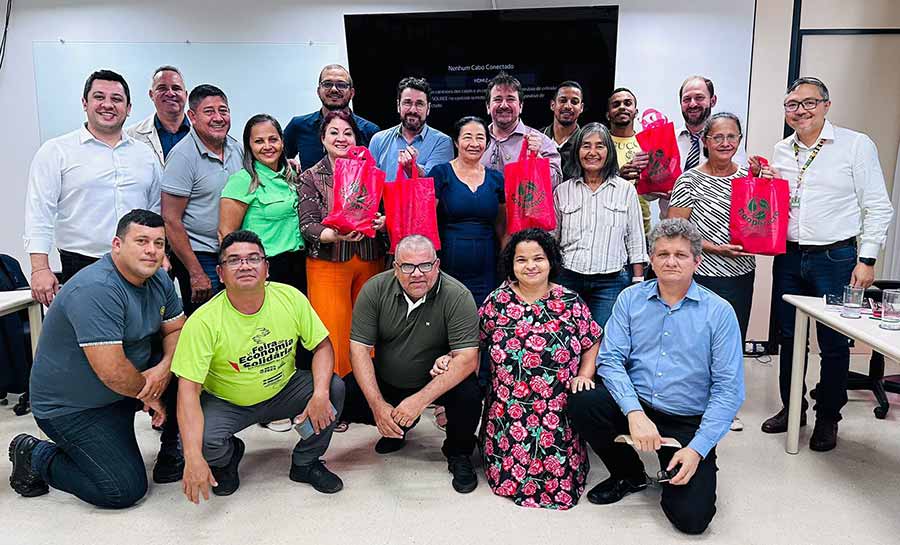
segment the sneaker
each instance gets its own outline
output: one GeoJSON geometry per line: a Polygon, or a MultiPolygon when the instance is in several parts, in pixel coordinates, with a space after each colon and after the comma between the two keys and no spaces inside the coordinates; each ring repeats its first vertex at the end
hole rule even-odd
{"type": "Polygon", "coordinates": [[[35,497],[49,493],[49,487],[39,474],[32,469],[32,455],[34,448],[41,442],[37,438],[27,434],[18,434],[11,442],[9,448],[9,459],[12,463],[13,468],[9,480],[11,487],[19,494],[25,497],[35,497]]]}
{"type": "Polygon", "coordinates": [[[375,452],[381,454],[388,454],[402,449],[406,443],[406,439],[405,436],[399,439],[384,437],[378,440],[374,448],[375,452]]]}
{"type": "Polygon", "coordinates": [[[289,476],[292,481],[297,482],[310,484],[316,491],[326,494],[332,494],[340,491],[343,487],[343,482],[337,475],[327,469],[321,460],[318,459],[310,464],[302,466],[292,465],[289,476]]]}
{"type": "Polygon", "coordinates": [[[156,460],[152,473],[153,482],[159,484],[164,484],[176,482],[182,480],[185,464],[183,456],[177,453],[172,454],[160,452],[156,460]]]}
{"type": "Polygon", "coordinates": [[[467,493],[471,492],[477,487],[478,481],[475,471],[469,456],[461,455],[448,456],[448,471],[453,474],[452,485],[455,490],[460,493],[467,493]]]}
{"type": "Polygon", "coordinates": [[[624,479],[612,476],[597,485],[589,491],[587,495],[588,499],[591,503],[604,505],[618,502],[627,495],[632,493],[641,491],[647,488],[649,480],[645,473],[638,480],[624,479]]]}
{"type": "Polygon", "coordinates": [[[735,416],[733,420],[730,427],[730,430],[740,432],[738,431],[743,431],[744,427],[744,426],[742,422],[739,417],[735,416]]]}
{"type": "Polygon", "coordinates": [[[344,421],[340,421],[336,423],[336,424],[333,431],[336,433],[342,433],[346,432],[349,428],[349,423],[344,421]]]}
{"type": "Polygon", "coordinates": [[[240,483],[238,470],[238,466],[245,451],[245,445],[243,441],[237,437],[232,438],[234,447],[232,456],[227,465],[222,467],[210,467],[218,486],[213,487],[213,493],[218,496],[227,496],[233,494],[239,487],[240,483]]]}
{"type": "Polygon", "coordinates": [[[834,419],[822,417],[817,415],[813,433],[810,439],[809,445],[811,450],[821,452],[830,451],[836,447],[838,428],[838,421],[834,419]]]}
{"type": "Polygon", "coordinates": [[[446,432],[447,419],[446,412],[446,408],[443,406],[435,406],[433,413],[434,415],[434,423],[437,428],[442,431],[446,432]]]}
{"type": "Polygon", "coordinates": [[[268,429],[275,432],[289,432],[293,428],[293,424],[291,419],[281,419],[283,420],[278,420],[264,423],[260,423],[259,425],[268,429]]]}

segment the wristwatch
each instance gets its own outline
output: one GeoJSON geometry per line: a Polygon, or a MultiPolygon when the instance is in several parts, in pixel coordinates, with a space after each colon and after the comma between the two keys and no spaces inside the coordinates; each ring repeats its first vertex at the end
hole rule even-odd
{"type": "Polygon", "coordinates": [[[876,258],[874,258],[860,257],[858,261],[863,264],[869,266],[874,266],[876,263],[876,258]]]}

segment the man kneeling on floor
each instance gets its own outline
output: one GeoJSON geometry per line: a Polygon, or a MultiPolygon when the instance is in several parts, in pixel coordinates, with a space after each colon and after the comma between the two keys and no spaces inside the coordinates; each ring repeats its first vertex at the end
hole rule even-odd
{"type": "MultiPolygon", "coordinates": [[[[137,208],[120,218],[110,253],[75,274],[62,288],[48,309],[31,375],[31,404],[38,427],[53,441],[42,441],[23,433],[12,440],[9,453],[13,468],[9,484],[26,498],[48,493],[48,486],[68,492],[93,505],[109,508],[128,508],[145,496],[148,486],[146,470],[134,431],[134,414],[139,407],[153,410],[153,426],[163,426],[166,416],[163,398],[174,404],[174,388],[169,367],[185,317],[173,283],[160,267],[165,254],[165,231],[162,217],[155,213],[137,208]],[[162,337],[162,360],[151,365],[151,342],[159,333],[162,337]]],[[[181,461],[177,446],[177,430],[164,430],[160,455],[154,474],[156,482],[175,482],[181,477],[181,461]]]]}
{"type": "Polygon", "coordinates": [[[448,461],[448,469],[453,474],[452,485],[457,492],[468,493],[476,488],[477,480],[470,458],[475,446],[475,432],[480,415],[481,395],[476,376],[479,337],[477,312],[472,295],[463,284],[441,271],[434,247],[428,239],[419,235],[405,237],[397,246],[393,269],[374,276],[362,287],[353,311],[351,334],[351,357],[352,373],[346,376],[347,396],[343,420],[376,425],[382,437],[375,446],[376,453],[386,454],[404,447],[407,433],[418,421],[425,408],[433,402],[445,407],[447,416],[446,435],[442,450],[448,461]],[[438,359],[446,360],[449,356],[448,372],[432,378],[430,372],[438,359]],[[375,361],[370,355],[374,347],[375,361]]]}
{"type": "Polygon", "coordinates": [[[588,500],[599,505],[617,502],[629,493],[645,489],[648,481],[642,462],[631,445],[613,442],[616,436],[628,433],[639,451],[657,451],[661,469],[677,472],[662,488],[661,506],[668,519],[683,533],[702,534],[716,513],[716,444],[725,436],[744,399],[743,362],[740,333],[735,313],[729,303],[691,279],[700,262],[702,241],[698,229],[682,218],[661,221],[650,234],[651,262],[658,278],[626,289],[618,297],[607,325],[596,364],[601,378],[595,390],[585,390],[569,396],[569,413],[576,430],[597,453],[612,476],[589,491],[588,500]],[[684,448],[661,447],[661,437],[675,438],[684,448]]]}
{"type": "Polygon", "coordinates": [[[305,439],[301,438],[293,449],[290,480],[308,484],[321,493],[336,493],[344,487],[341,479],[325,467],[320,459],[329,446],[336,418],[343,406],[344,384],[333,372],[333,351],[326,329],[304,295],[291,286],[267,281],[268,265],[263,245],[256,233],[242,230],[227,235],[220,244],[217,272],[225,289],[202,306],[187,320],[172,365],[172,372],[179,377],[178,414],[186,462],[183,481],[185,495],[194,503],[208,498],[210,484],[215,495],[224,496],[234,493],[239,487],[238,467],[245,450],[244,442],[233,434],[255,424],[289,418],[300,424],[309,419],[314,432],[305,439]],[[311,371],[297,369],[295,360],[299,342],[313,354],[311,371]]]}

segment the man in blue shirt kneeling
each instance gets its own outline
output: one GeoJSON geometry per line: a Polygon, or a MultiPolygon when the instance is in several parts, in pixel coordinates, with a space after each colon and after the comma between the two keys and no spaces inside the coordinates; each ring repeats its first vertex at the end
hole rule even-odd
{"type": "Polygon", "coordinates": [[[698,534],[704,532],[716,512],[716,444],[725,436],[744,399],[743,359],[737,317],[728,302],[693,281],[693,275],[701,259],[702,239],[695,226],[682,218],[661,221],[650,234],[651,263],[659,278],[630,287],[620,294],[607,324],[597,361],[599,380],[596,388],[570,395],[568,409],[576,431],[593,447],[611,474],[588,493],[588,500],[599,505],[617,502],[627,494],[645,489],[649,480],[636,450],[657,452],[661,469],[678,471],[663,487],[661,505],[668,519],[683,533],[698,534]],[[661,448],[661,437],[672,437],[685,446],[679,449],[661,448]],[[619,434],[630,434],[635,447],[613,441],[619,434]]]}

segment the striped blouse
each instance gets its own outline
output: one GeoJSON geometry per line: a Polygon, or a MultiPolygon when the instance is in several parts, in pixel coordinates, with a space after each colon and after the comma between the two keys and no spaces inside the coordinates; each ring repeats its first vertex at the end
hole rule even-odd
{"type": "Polygon", "coordinates": [[[566,269],[582,274],[607,274],[620,271],[628,264],[644,263],[648,261],[641,209],[634,185],[615,175],[603,183],[594,191],[580,178],[570,179],[557,186],[554,192],[554,202],[557,218],[557,235],[562,251],[563,265],[566,269]]]}
{"type": "MultiPolygon", "coordinates": [[[[733,174],[726,177],[711,176],[702,172],[697,168],[689,170],[681,175],[677,181],[671,194],[670,207],[691,208],[690,221],[696,225],[704,240],[716,245],[730,244],[729,220],[732,180],[748,176],[747,167],[741,167],[733,174]]],[[[704,252],[702,261],[695,273],[702,276],[725,277],[733,277],[747,274],[755,269],[755,258],[751,256],[732,258],[711,254],[704,252]]]]}

